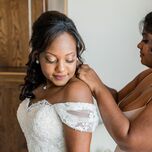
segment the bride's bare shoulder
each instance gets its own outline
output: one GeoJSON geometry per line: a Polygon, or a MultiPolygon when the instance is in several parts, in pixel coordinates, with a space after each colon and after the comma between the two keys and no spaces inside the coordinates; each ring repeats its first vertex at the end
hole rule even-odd
{"type": "Polygon", "coordinates": [[[93,98],[91,92],[91,91],[88,86],[87,84],[80,80],[76,78],[75,78],[71,80],[66,86],[64,90],[64,98],[66,101],[79,102],[86,102],[91,103],[93,102],[93,98]]]}

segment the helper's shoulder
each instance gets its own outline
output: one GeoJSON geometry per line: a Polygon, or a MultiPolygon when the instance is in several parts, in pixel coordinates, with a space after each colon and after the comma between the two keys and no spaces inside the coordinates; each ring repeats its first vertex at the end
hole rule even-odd
{"type": "Polygon", "coordinates": [[[143,71],[137,76],[138,78],[137,77],[138,81],[139,82],[140,82],[145,78],[151,74],[152,74],[152,69],[150,68],[148,69],[147,69],[143,71]]]}

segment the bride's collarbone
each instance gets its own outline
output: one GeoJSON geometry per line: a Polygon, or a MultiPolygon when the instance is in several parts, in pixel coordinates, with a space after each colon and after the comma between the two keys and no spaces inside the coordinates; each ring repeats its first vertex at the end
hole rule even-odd
{"type": "Polygon", "coordinates": [[[38,89],[34,91],[33,92],[35,96],[35,98],[33,99],[31,99],[30,104],[33,104],[38,102],[42,100],[46,100],[51,104],[53,104],[61,102],[63,98],[63,94],[64,94],[61,88],[57,88],[59,89],[51,89],[53,90],[49,89],[45,90],[40,90],[38,89]]]}

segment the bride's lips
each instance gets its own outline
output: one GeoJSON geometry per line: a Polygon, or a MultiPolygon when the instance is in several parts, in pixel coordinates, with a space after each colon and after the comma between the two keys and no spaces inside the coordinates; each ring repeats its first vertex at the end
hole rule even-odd
{"type": "Polygon", "coordinates": [[[67,75],[54,75],[55,79],[59,80],[63,80],[66,76],[67,75]]]}

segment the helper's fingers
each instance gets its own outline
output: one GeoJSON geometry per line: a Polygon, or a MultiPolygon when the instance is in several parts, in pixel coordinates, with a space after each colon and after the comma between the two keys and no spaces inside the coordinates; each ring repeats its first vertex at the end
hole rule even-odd
{"type": "Polygon", "coordinates": [[[90,68],[88,64],[83,64],[79,67],[82,69],[89,69],[90,68]]]}

